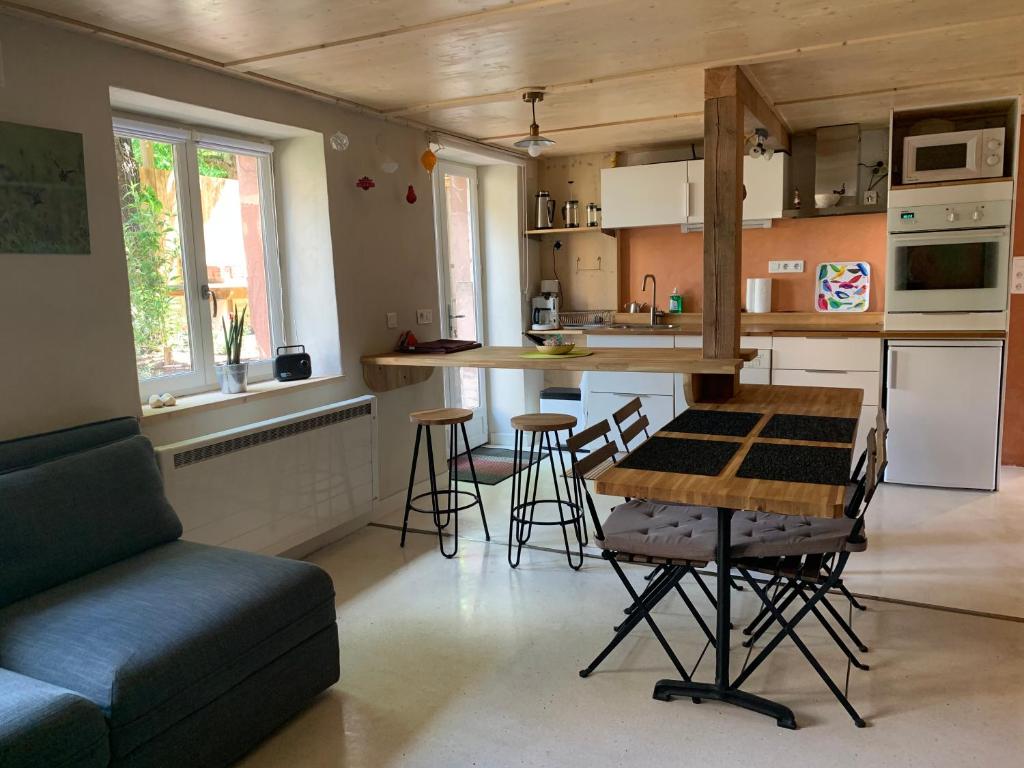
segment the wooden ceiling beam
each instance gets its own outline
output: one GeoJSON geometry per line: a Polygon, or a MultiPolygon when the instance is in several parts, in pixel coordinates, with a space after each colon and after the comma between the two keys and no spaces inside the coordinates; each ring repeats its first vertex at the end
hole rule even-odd
{"type": "Polygon", "coordinates": [[[788,152],[790,148],[790,137],[788,128],[784,120],[777,113],[772,105],[754,86],[739,66],[727,66],[707,70],[705,74],[705,113],[707,117],[707,103],[712,100],[729,97],[738,99],[745,111],[750,113],[757,122],[766,129],[778,148],[788,152]]]}

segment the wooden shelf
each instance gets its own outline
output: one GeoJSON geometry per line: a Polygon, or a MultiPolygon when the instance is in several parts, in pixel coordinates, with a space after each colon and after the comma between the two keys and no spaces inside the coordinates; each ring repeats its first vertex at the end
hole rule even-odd
{"type": "Polygon", "coordinates": [[[555,228],[527,230],[524,234],[530,237],[536,237],[553,234],[562,235],[599,232],[614,237],[616,233],[615,230],[606,230],[600,227],[587,227],[566,228],[555,228]]]}
{"type": "Polygon", "coordinates": [[[783,210],[783,218],[794,218],[798,219],[817,218],[830,216],[861,215],[877,213],[886,214],[886,209],[877,205],[868,206],[858,205],[834,206],[829,208],[819,209],[813,208],[789,209],[783,210]]]}

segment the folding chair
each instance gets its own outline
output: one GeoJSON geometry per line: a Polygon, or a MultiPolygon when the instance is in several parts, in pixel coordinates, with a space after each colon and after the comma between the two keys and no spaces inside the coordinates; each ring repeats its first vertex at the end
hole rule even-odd
{"type": "Polygon", "coordinates": [[[616,445],[609,437],[610,425],[603,421],[569,438],[567,444],[572,460],[573,492],[576,503],[585,504],[594,524],[596,540],[603,546],[602,557],[608,561],[629,595],[632,602],[628,617],[615,629],[613,638],[588,666],[579,673],[581,677],[588,677],[641,621],[646,622],[679,674],[687,681],[690,677],[650,613],[673,590],[679,595],[712,646],[717,639],[679,583],[688,574],[696,575],[695,568],[705,566],[715,555],[717,519],[715,510],[702,507],[660,504],[634,499],[616,506],[602,524],[592,497],[586,485],[586,475],[596,467],[615,462],[616,445]],[[642,594],[638,594],[621,568],[620,562],[644,563],[662,566],[660,574],[652,580],[642,594]],[[589,445],[591,449],[588,454],[580,451],[589,445]]]}
{"type": "Polygon", "coordinates": [[[791,517],[787,520],[772,521],[769,526],[759,530],[756,522],[752,524],[753,530],[734,547],[735,567],[761,600],[771,619],[766,625],[777,624],[780,629],[755,658],[748,663],[732,684],[738,688],[787,637],[791,639],[851,717],[858,727],[865,727],[863,720],[795,631],[800,622],[809,614],[813,614],[850,658],[852,654],[818,609],[820,605],[827,605],[826,595],[841,583],[841,577],[851,553],[866,549],[867,541],[864,535],[864,513],[885,470],[885,461],[878,462],[879,453],[884,454],[884,434],[872,428],[868,436],[864,473],[855,487],[846,508],[846,517],[838,520],[791,517]],[[765,586],[753,578],[752,571],[773,573],[775,579],[786,578],[792,587],[792,597],[782,601],[769,595],[765,586]],[[783,611],[799,596],[804,602],[791,618],[786,618],[783,611]]]}
{"type": "MultiPolygon", "coordinates": [[[[770,573],[767,591],[772,592],[777,606],[783,611],[798,597],[803,597],[797,589],[801,578],[815,574],[819,577],[827,576],[830,560],[822,555],[801,563],[802,570],[798,572],[795,568],[797,561],[791,561],[781,574],[770,573]]],[[[866,510],[866,503],[862,510],[854,503],[854,496],[866,481],[866,462],[869,448],[865,448],[858,460],[847,487],[845,503],[847,514],[863,515],[866,510]]],[[[885,436],[889,433],[884,409],[879,408],[873,433],[869,432],[868,447],[874,445],[876,466],[885,468],[886,460],[885,436]]],[[[751,636],[742,644],[746,647],[751,647],[773,623],[769,610],[766,606],[744,629],[743,634],[751,636]]],[[[826,597],[822,599],[823,606],[861,652],[868,652],[868,648],[857,635],[845,618],[833,607],[826,597]]],[[[867,609],[859,602],[841,580],[836,587],[856,609],[863,611],[867,609]]],[[[852,663],[859,669],[868,670],[868,666],[849,654],[852,663]]],[[[762,521],[773,519],[777,521],[781,516],[761,514],[762,521]]],[[[839,646],[845,651],[849,651],[841,641],[839,646]]],[[[875,482],[881,482],[880,476],[875,482]]]]}

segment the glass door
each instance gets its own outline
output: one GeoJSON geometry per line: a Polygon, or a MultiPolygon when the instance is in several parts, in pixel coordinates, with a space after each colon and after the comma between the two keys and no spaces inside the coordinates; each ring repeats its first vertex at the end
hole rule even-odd
{"type": "MultiPolygon", "coordinates": [[[[477,176],[475,168],[441,161],[434,172],[434,189],[440,290],[441,332],[443,337],[484,342],[480,276],[480,255],[478,221],[477,176]]],[[[445,368],[445,406],[472,409],[475,417],[466,425],[471,447],[483,445],[488,439],[485,379],[482,370],[474,368],[445,368]]]]}

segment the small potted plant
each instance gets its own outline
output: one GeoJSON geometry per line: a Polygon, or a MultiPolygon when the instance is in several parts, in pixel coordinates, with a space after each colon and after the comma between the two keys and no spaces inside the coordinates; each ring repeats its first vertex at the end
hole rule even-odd
{"type": "Polygon", "coordinates": [[[231,394],[244,393],[247,389],[247,382],[248,362],[240,362],[246,308],[243,308],[239,316],[229,315],[228,320],[222,319],[222,327],[224,335],[226,354],[226,363],[217,366],[216,370],[220,387],[222,393],[231,394]]]}

